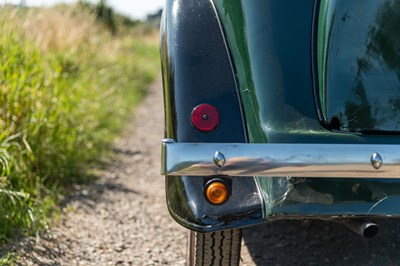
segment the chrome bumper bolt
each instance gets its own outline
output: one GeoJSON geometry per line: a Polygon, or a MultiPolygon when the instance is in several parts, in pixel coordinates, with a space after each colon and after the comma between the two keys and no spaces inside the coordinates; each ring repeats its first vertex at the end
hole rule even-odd
{"type": "Polygon", "coordinates": [[[374,153],[371,157],[371,163],[374,168],[378,170],[379,169],[380,169],[383,163],[383,160],[379,153],[374,153]]]}
{"type": "Polygon", "coordinates": [[[216,153],[215,151],[214,157],[214,161],[215,165],[221,168],[225,165],[226,160],[224,154],[219,151],[217,151],[216,153]]]}

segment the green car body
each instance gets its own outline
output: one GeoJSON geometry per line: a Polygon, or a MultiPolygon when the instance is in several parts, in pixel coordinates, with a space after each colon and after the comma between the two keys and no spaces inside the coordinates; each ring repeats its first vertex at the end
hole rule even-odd
{"type": "MultiPolygon", "coordinates": [[[[238,93],[247,143],[290,144],[296,143],[309,144],[326,144],[395,145],[400,143],[400,1],[353,0],[349,1],[339,0],[212,0],[213,6],[230,62],[238,93]]],[[[326,178],[257,176],[245,182],[254,182],[256,188],[245,193],[257,193],[260,200],[253,208],[262,208],[260,212],[253,211],[251,216],[238,203],[236,220],[230,220],[222,225],[211,222],[207,224],[206,219],[192,218],[188,206],[176,211],[177,200],[188,200],[188,196],[176,196],[183,191],[203,195],[203,186],[206,182],[200,182],[197,190],[186,187],[191,177],[167,177],[167,198],[172,215],[182,224],[191,229],[205,231],[246,226],[276,219],[297,218],[333,219],[353,217],[400,216],[400,179],[374,178],[326,178]]],[[[166,137],[180,142],[185,139],[177,137],[181,122],[174,123],[181,101],[170,97],[180,94],[175,89],[180,85],[164,77],[166,113],[166,137]]],[[[164,28],[163,62],[164,76],[171,76],[174,53],[179,53],[179,49],[167,49],[168,30],[164,28]]],[[[172,17],[174,8],[179,8],[181,1],[168,1],[172,17]]],[[[207,134],[204,138],[192,142],[221,142],[214,140],[207,141],[207,134]]],[[[224,213],[223,207],[210,207],[213,211],[218,208],[224,213]]],[[[232,177],[232,183],[243,177],[232,177]]],[[[164,24],[169,26],[167,14],[164,24]]],[[[179,73],[179,69],[175,69],[174,74],[179,73]]]]}
{"type": "MultiPolygon", "coordinates": [[[[399,33],[400,12],[399,1],[322,1],[318,7],[315,1],[250,1],[214,0],[225,31],[233,59],[246,118],[250,142],[261,143],[339,143],[400,144],[398,130],[400,110],[397,103],[400,98],[399,73],[400,68],[399,53],[400,44],[399,33]],[[328,120],[332,115],[346,120],[346,125],[330,130],[328,120]],[[321,106],[320,113],[313,100],[316,96],[321,106]],[[350,69],[359,67],[352,74],[350,69]],[[385,109],[378,112],[372,109],[385,109]],[[351,53],[358,51],[361,55],[351,53]],[[365,86],[361,85],[363,77],[365,86]],[[336,73],[344,69],[344,73],[336,73]],[[318,18],[313,16],[318,12],[318,18]]],[[[381,179],[343,180],[309,179],[307,187],[295,186],[279,178],[259,177],[257,181],[262,191],[266,215],[303,216],[365,215],[398,215],[400,211],[395,208],[399,199],[400,185],[398,181],[381,179]]]]}

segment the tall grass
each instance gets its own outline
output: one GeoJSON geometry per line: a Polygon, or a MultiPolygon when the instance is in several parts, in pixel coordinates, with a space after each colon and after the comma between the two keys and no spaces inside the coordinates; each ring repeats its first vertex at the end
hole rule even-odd
{"type": "Polygon", "coordinates": [[[158,66],[157,51],[157,33],[142,34],[139,28],[126,28],[116,34],[97,21],[95,16],[86,9],[79,7],[61,6],[47,9],[10,9],[0,10],[1,19],[0,34],[0,206],[0,243],[25,234],[37,233],[40,229],[45,227],[58,199],[58,194],[64,186],[85,180],[86,172],[92,164],[96,161],[125,122],[133,107],[145,93],[146,85],[155,78],[158,66]]]}

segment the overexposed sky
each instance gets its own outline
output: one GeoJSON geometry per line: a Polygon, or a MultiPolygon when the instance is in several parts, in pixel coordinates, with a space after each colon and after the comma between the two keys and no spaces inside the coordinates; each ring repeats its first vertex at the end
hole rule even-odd
{"type": "MultiPolygon", "coordinates": [[[[155,12],[164,6],[166,0],[107,0],[108,5],[112,6],[117,12],[128,15],[133,18],[144,19],[147,14],[155,12]]],[[[60,2],[67,3],[73,3],[77,0],[25,0],[26,5],[31,6],[49,6],[60,2]]],[[[6,3],[17,4],[21,3],[21,0],[0,0],[0,5],[6,3]]],[[[90,0],[93,2],[97,2],[97,0],[90,0]]]]}

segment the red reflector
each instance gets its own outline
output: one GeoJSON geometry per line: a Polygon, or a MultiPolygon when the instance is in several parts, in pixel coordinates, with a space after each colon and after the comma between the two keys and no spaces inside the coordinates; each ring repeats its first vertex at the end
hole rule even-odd
{"type": "Polygon", "coordinates": [[[214,106],[207,104],[202,104],[200,105],[199,105],[193,110],[191,120],[193,126],[198,130],[204,132],[209,132],[213,130],[218,126],[219,122],[219,114],[217,110],[214,106]]]}

